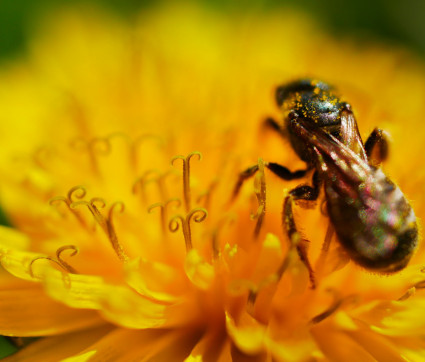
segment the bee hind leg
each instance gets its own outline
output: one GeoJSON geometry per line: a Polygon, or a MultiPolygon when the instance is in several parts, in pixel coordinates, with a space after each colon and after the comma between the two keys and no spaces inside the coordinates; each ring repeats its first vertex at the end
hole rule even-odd
{"type": "Polygon", "coordinates": [[[375,128],[372,132],[367,139],[365,143],[365,148],[366,154],[368,158],[369,164],[376,167],[380,165],[384,161],[388,158],[389,148],[389,142],[387,133],[383,129],[375,128]]]}
{"type": "Polygon", "coordinates": [[[290,191],[288,196],[285,199],[283,209],[283,225],[292,247],[296,248],[301,261],[306,267],[309,273],[311,288],[315,290],[316,282],[313,269],[308,258],[308,251],[309,241],[299,232],[294,219],[293,212],[293,207],[292,207],[296,200],[316,201],[319,195],[321,183],[318,172],[315,172],[313,176],[313,186],[303,185],[297,187],[290,191]]]}

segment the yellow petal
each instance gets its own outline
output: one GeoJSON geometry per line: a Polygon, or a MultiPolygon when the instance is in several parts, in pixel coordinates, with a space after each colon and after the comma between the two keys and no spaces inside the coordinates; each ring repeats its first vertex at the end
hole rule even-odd
{"type": "Polygon", "coordinates": [[[141,258],[137,258],[126,264],[126,280],[129,285],[142,295],[162,302],[173,303],[179,301],[179,297],[173,293],[180,294],[184,291],[185,284],[186,284],[179,271],[172,267],[162,263],[150,261],[141,258]]]}
{"type": "Polygon", "coordinates": [[[328,321],[325,321],[311,328],[311,333],[322,352],[329,360],[337,362],[354,361],[371,362],[376,360],[360,345],[343,331],[335,328],[334,324],[328,321]]]}
{"type": "Polygon", "coordinates": [[[417,295],[404,301],[379,301],[363,306],[363,313],[355,313],[357,318],[371,326],[371,329],[379,333],[389,336],[412,336],[423,335],[425,332],[425,316],[423,312],[425,305],[425,297],[417,295]]]}
{"type": "Polygon", "coordinates": [[[107,284],[101,277],[84,275],[68,274],[67,275],[52,268],[46,269],[43,280],[47,293],[53,298],[73,308],[87,308],[99,310],[106,319],[120,325],[132,328],[141,328],[158,327],[164,325],[166,319],[164,314],[166,309],[164,305],[159,304],[149,300],[141,296],[127,286],[107,284]]]}
{"type": "Polygon", "coordinates": [[[0,250],[3,248],[9,249],[11,248],[15,249],[22,250],[28,249],[30,242],[29,238],[24,234],[20,232],[15,229],[3,226],[0,225],[0,250]]]}
{"type": "Polygon", "coordinates": [[[85,361],[89,355],[90,361],[125,361],[138,354],[142,356],[164,335],[165,331],[159,330],[148,330],[142,331],[117,328],[96,341],[91,345],[85,349],[80,351],[68,359],[70,361],[85,361]]]}
{"type": "Polygon", "coordinates": [[[153,361],[157,362],[182,361],[190,352],[190,351],[199,339],[199,332],[181,329],[182,330],[138,330],[118,329],[113,331],[85,350],[75,356],[69,361],[78,361],[77,357],[85,358],[88,354],[91,362],[116,361],[153,361]]]}
{"type": "Polygon", "coordinates": [[[226,335],[224,331],[218,330],[213,330],[213,331],[204,335],[200,341],[196,344],[195,348],[191,351],[190,355],[186,358],[185,362],[210,361],[218,361],[223,353],[223,350],[226,344],[227,340],[226,335]]]}
{"type": "Polygon", "coordinates": [[[92,311],[71,309],[53,300],[46,296],[43,290],[35,285],[33,289],[13,290],[6,290],[0,291],[0,334],[12,336],[37,336],[48,335],[67,332],[103,323],[98,314],[92,311]]]}
{"type": "Polygon", "coordinates": [[[387,339],[381,335],[367,330],[363,330],[361,331],[347,331],[346,333],[350,335],[353,340],[358,342],[366,350],[378,361],[387,361],[402,362],[406,360],[401,356],[398,346],[394,345],[387,339]]]}
{"type": "Polygon", "coordinates": [[[184,267],[187,275],[190,281],[199,288],[205,290],[209,288],[214,280],[215,274],[213,266],[204,261],[204,260],[195,249],[191,249],[187,254],[184,267]]]}
{"type": "Polygon", "coordinates": [[[248,315],[245,315],[244,321],[244,325],[236,325],[234,320],[230,316],[226,314],[226,325],[227,331],[229,335],[232,339],[236,346],[243,352],[249,354],[257,354],[263,351],[264,344],[264,340],[266,332],[266,328],[262,325],[261,325],[248,315]]]}
{"type": "Polygon", "coordinates": [[[0,266],[0,290],[21,289],[25,288],[26,287],[33,287],[34,285],[33,283],[19,278],[17,278],[6,271],[2,268],[0,266]]]}
{"type": "Polygon", "coordinates": [[[268,233],[262,245],[261,253],[258,256],[258,261],[255,266],[255,270],[253,274],[256,278],[255,282],[260,283],[264,279],[275,273],[278,269],[282,261],[282,248],[281,243],[278,237],[272,233],[268,233]]]}
{"type": "Polygon", "coordinates": [[[25,362],[41,361],[46,362],[55,362],[80,352],[97,341],[110,331],[113,327],[109,325],[100,327],[92,329],[86,329],[81,331],[43,338],[36,341],[27,346],[5,360],[5,361],[10,362],[14,361],[25,362]]]}
{"type": "MultiPolygon", "coordinates": [[[[30,275],[30,264],[35,258],[40,257],[45,257],[45,255],[30,252],[20,251],[12,249],[0,249],[0,262],[5,269],[10,273],[15,276],[19,278],[27,280],[36,281],[37,279],[30,275]]],[[[45,263],[49,263],[47,260],[45,263]]]]}

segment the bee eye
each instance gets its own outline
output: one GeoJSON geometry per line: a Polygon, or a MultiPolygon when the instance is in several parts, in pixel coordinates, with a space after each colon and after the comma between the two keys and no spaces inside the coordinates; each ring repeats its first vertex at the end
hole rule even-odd
{"type": "Polygon", "coordinates": [[[285,99],[288,95],[288,93],[285,86],[281,86],[277,88],[275,94],[275,98],[276,102],[279,107],[282,106],[283,103],[285,99]]]}

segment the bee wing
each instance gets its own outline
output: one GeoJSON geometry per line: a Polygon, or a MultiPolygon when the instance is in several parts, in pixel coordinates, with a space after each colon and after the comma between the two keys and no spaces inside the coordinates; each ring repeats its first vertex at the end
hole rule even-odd
{"type": "Polygon", "coordinates": [[[317,154],[321,156],[320,159],[325,163],[324,166],[329,166],[333,163],[342,169],[346,169],[348,175],[351,169],[354,172],[368,172],[370,168],[366,157],[363,157],[364,151],[357,154],[353,148],[363,148],[361,141],[356,131],[357,127],[352,125],[348,125],[345,130],[346,131],[344,137],[350,141],[349,146],[343,143],[330,134],[325,132],[319,127],[303,120],[296,119],[291,126],[295,131],[299,137],[303,139],[307,144],[311,145],[317,154]]]}
{"type": "Polygon", "coordinates": [[[358,128],[357,123],[352,112],[348,111],[343,111],[341,115],[341,133],[342,143],[352,150],[364,160],[367,160],[367,158],[361,137],[358,128]]]}
{"type": "MultiPolygon", "coordinates": [[[[353,198],[357,197],[356,193],[357,187],[353,187],[365,182],[372,176],[371,168],[364,158],[349,147],[331,135],[325,132],[315,125],[299,119],[293,122],[292,126],[296,133],[300,137],[308,144],[313,146],[313,150],[316,154],[319,169],[321,170],[328,185],[332,185],[332,189],[340,195],[348,196],[353,198]]],[[[350,136],[346,132],[346,138],[351,136],[351,147],[361,141],[353,134],[350,136]]],[[[356,130],[358,127],[348,126],[352,130],[356,130]]],[[[362,147],[362,143],[355,147],[362,147]]]]}

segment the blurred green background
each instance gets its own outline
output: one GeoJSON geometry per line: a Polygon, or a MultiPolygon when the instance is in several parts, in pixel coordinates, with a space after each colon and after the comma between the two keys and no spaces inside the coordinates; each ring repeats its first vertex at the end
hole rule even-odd
{"type": "MultiPolygon", "coordinates": [[[[287,7],[308,13],[322,28],[336,37],[354,36],[361,40],[375,40],[396,46],[406,47],[421,57],[425,57],[425,0],[360,0],[354,1],[338,0],[216,0],[198,0],[197,3],[201,3],[215,11],[232,12],[272,12],[277,8],[283,8],[287,7]]],[[[157,5],[161,0],[7,0],[0,0],[0,63],[20,56],[25,55],[27,43],[36,22],[45,13],[58,7],[82,4],[92,4],[100,6],[130,21],[132,16],[137,15],[142,9],[157,5]]],[[[0,338],[0,359],[12,353],[17,349],[9,339],[0,338]]],[[[6,216],[0,211],[0,224],[7,225],[6,216]]]]}
{"type": "MultiPolygon", "coordinates": [[[[401,44],[421,55],[425,56],[425,0],[359,0],[355,1],[327,0],[203,0],[198,1],[218,11],[266,11],[272,11],[277,7],[290,7],[304,11],[319,21],[323,28],[337,36],[354,35],[361,38],[374,39],[390,43],[401,44]]],[[[140,10],[157,4],[161,0],[14,0],[0,0],[0,60],[16,55],[25,51],[26,42],[32,25],[35,19],[50,9],[61,6],[82,3],[90,3],[102,6],[124,17],[130,17],[140,10]]]]}

